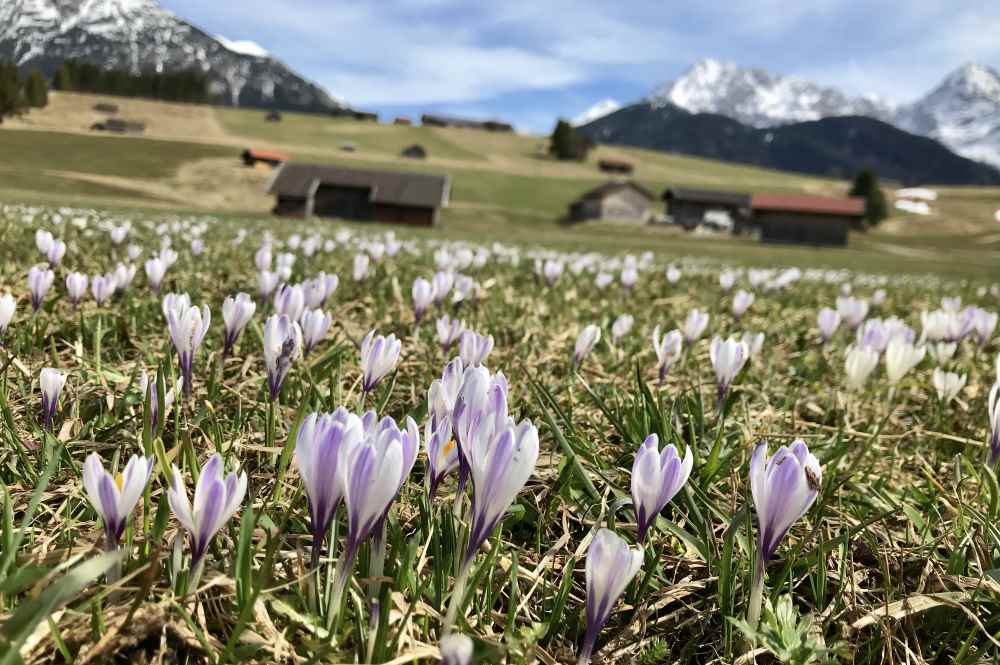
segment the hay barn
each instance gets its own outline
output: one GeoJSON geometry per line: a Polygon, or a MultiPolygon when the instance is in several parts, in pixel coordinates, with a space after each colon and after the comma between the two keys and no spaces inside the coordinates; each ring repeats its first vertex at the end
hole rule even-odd
{"type": "Polygon", "coordinates": [[[241,154],[241,159],[246,166],[252,167],[258,164],[264,164],[275,167],[289,160],[289,156],[283,153],[271,151],[258,150],[250,148],[245,150],[241,154]]]}
{"type": "Polygon", "coordinates": [[[678,188],[671,188],[664,191],[662,198],[665,202],[667,213],[675,223],[690,231],[702,224],[707,214],[723,212],[732,220],[735,233],[742,230],[749,222],[751,215],[751,195],[744,193],[678,188]]]}
{"type": "Polygon", "coordinates": [[[319,216],[364,221],[374,221],[421,226],[431,226],[437,223],[439,209],[448,205],[451,181],[450,176],[359,170],[339,167],[291,163],[285,163],[277,170],[268,191],[277,197],[273,214],[300,217],[319,216]]]}
{"type": "Polygon", "coordinates": [[[496,120],[488,120],[484,121],[437,114],[423,114],[421,117],[421,123],[426,126],[441,127],[449,127],[475,129],[497,132],[514,132],[512,124],[496,120]]]}
{"type": "Polygon", "coordinates": [[[629,182],[609,182],[586,192],[569,205],[568,220],[574,222],[597,220],[614,221],[643,224],[648,223],[653,218],[653,205],[656,199],[655,195],[637,183],[629,182]]]}
{"type": "Polygon", "coordinates": [[[634,167],[632,163],[623,160],[607,159],[602,159],[598,161],[598,167],[601,172],[612,174],[630,175],[634,172],[634,167]]]}
{"type": "Polygon", "coordinates": [[[821,246],[847,246],[848,234],[851,229],[862,229],[866,202],[860,198],[837,198],[787,194],[760,194],[752,196],[753,225],[759,229],[761,241],[766,243],[799,244],[821,246]]]}

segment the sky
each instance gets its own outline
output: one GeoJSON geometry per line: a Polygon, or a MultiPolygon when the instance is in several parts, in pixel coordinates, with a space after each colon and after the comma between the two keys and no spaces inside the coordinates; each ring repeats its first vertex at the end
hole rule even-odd
{"type": "Polygon", "coordinates": [[[677,78],[698,59],[711,58],[805,78],[855,94],[875,94],[894,102],[907,102],[924,94],[952,70],[969,61],[1000,68],[1000,2],[953,0],[869,0],[863,3],[838,0],[743,0],[686,2],[663,0],[369,0],[159,0],[162,6],[210,33],[235,41],[251,41],[354,107],[376,111],[385,117],[436,112],[505,119],[524,131],[547,132],[558,117],[574,118],[599,100],[610,98],[625,103],[640,100],[660,84],[677,78]]]}

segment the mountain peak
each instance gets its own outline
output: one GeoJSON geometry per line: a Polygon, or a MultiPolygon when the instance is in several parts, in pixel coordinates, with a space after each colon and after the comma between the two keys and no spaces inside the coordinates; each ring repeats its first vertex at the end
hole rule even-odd
{"type": "Polygon", "coordinates": [[[595,103],[586,110],[575,117],[570,123],[574,126],[581,126],[614,112],[621,108],[622,104],[616,100],[609,98],[605,98],[595,103]]]}
{"type": "Polygon", "coordinates": [[[983,96],[1000,100],[1000,73],[985,65],[970,62],[963,65],[947,76],[940,87],[950,87],[960,90],[966,95],[975,96],[983,96]]]}

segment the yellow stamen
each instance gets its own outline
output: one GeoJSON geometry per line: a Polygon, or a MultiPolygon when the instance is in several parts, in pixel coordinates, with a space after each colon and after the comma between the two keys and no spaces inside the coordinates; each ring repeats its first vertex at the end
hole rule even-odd
{"type": "Polygon", "coordinates": [[[451,440],[443,446],[440,453],[441,457],[446,458],[457,445],[454,440],[451,440]]]}
{"type": "Polygon", "coordinates": [[[124,482],[124,478],[122,473],[118,473],[115,477],[115,482],[120,492],[123,488],[124,482]]]}

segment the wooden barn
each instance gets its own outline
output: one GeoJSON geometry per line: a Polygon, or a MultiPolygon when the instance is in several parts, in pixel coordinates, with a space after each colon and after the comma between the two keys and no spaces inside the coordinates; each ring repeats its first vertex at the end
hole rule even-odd
{"type": "Polygon", "coordinates": [[[437,114],[423,114],[421,117],[421,122],[423,126],[466,128],[471,129],[477,129],[496,132],[513,132],[514,128],[511,124],[496,120],[488,120],[484,121],[437,114]]]}
{"type": "Polygon", "coordinates": [[[860,198],[837,198],[790,194],[757,194],[752,197],[753,225],[759,229],[761,241],[767,243],[800,244],[822,246],[847,246],[849,229],[862,229],[866,202],[860,198]]]}
{"type": "Polygon", "coordinates": [[[612,159],[600,159],[598,162],[598,167],[600,171],[611,174],[630,175],[634,172],[634,165],[628,161],[612,159]]]}
{"type": "Polygon", "coordinates": [[[251,167],[262,164],[275,167],[289,160],[289,156],[283,153],[271,151],[266,151],[249,148],[241,152],[241,159],[246,166],[251,167]]]}
{"type": "Polygon", "coordinates": [[[725,212],[733,222],[734,233],[742,230],[751,219],[751,195],[745,193],[677,188],[671,188],[664,191],[662,198],[666,204],[666,211],[675,223],[689,230],[696,228],[704,221],[706,213],[715,212],[725,212]]]}
{"type": "Polygon", "coordinates": [[[105,131],[120,134],[140,134],[144,132],[146,128],[145,122],[132,121],[119,118],[109,118],[105,120],[91,125],[90,129],[94,131],[105,131]]]}
{"type": "Polygon", "coordinates": [[[637,183],[628,181],[624,182],[609,182],[585,193],[569,205],[568,221],[577,222],[591,220],[615,221],[644,224],[650,222],[654,214],[653,205],[656,199],[655,195],[637,183]]]}
{"type": "Polygon", "coordinates": [[[403,149],[400,154],[403,158],[418,159],[426,159],[427,155],[427,151],[421,144],[413,144],[403,149]]]}
{"type": "Polygon", "coordinates": [[[393,120],[393,124],[397,125],[406,126],[411,126],[412,122],[410,118],[406,116],[398,116],[393,120]]]}
{"type": "Polygon", "coordinates": [[[276,173],[268,191],[276,196],[275,215],[305,217],[314,216],[339,218],[363,221],[374,221],[421,226],[431,226],[437,222],[439,209],[448,205],[451,183],[450,176],[360,170],[340,167],[292,163],[282,165],[276,173]]]}

